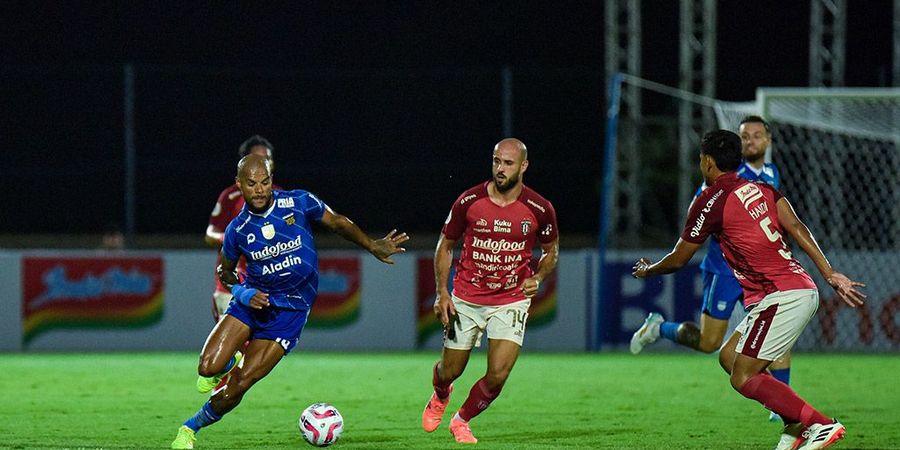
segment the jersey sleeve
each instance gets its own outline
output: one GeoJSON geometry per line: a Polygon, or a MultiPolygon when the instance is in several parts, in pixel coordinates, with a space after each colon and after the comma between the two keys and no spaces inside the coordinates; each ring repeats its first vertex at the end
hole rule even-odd
{"type": "Polygon", "coordinates": [[[546,211],[538,217],[539,224],[538,239],[541,243],[545,244],[553,242],[558,239],[559,233],[555,209],[551,203],[546,202],[545,209],[546,211]]]}
{"type": "Polygon", "coordinates": [[[473,202],[469,201],[465,201],[466,195],[465,192],[455,201],[446,219],[441,233],[450,240],[458,240],[463,234],[467,228],[466,215],[469,205],[473,202]]]}
{"type": "Polygon", "coordinates": [[[321,221],[327,206],[324,202],[315,195],[308,192],[304,192],[305,195],[302,195],[299,200],[299,206],[304,215],[311,220],[321,221]]]}
{"type": "Polygon", "coordinates": [[[725,201],[724,194],[722,190],[712,193],[710,189],[706,189],[700,196],[695,199],[688,213],[685,225],[680,237],[685,241],[697,244],[701,244],[712,234],[720,230],[722,221],[722,213],[725,201]]]}
{"type": "Polygon", "coordinates": [[[209,224],[220,230],[224,230],[227,226],[231,218],[227,212],[230,208],[226,208],[230,203],[228,199],[228,188],[219,194],[217,201],[209,217],[209,224]]]}
{"type": "Polygon", "coordinates": [[[237,241],[238,235],[231,223],[225,229],[222,248],[221,251],[222,251],[223,257],[231,261],[237,262],[240,257],[240,250],[237,241]]]}

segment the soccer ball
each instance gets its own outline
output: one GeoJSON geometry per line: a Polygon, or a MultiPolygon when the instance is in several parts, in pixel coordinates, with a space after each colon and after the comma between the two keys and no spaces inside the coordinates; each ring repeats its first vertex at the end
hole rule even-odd
{"type": "Polygon", "coordinates": [[[343,430],[343,419],[339,411],[333,406],[327,403],[315,403],[306,408],[300,415],[298,424],[300,432],[306,442],[314,446],[321,447],[326,447],[331,445],[339,439],[343,430]]]}

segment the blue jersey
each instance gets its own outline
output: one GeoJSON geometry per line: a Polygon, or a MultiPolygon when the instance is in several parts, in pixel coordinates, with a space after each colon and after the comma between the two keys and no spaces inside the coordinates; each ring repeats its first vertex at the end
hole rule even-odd
{"type": "MultiPolygon", "coordinates": [[[[776,166],[771,163],[765,163],[758,175],[750,165],[743,161],[737,170],[737,175],[740,177],[750,181],[769,184],[777,190],[780,190],[781,183],[780,174],[776,166]]],[[[701,262],[700,267],[701,270],[722,275],[734,276],[732,270],[725,260],[721,248],[720,244],[717,238],[713,237],[709,241],[709,247],[706,255],[701,262]]],[[[699,195],[706,187],[705,183],[695,192],[695,197],[699,195]]]]}
{"type": "Polygon", "coordinates": [[[246,204],[225,230],[222,251],[225,258],[235,262],[242,254],[247,260],[247,272],[243,285],[269,294],[270,305],[292,310],[308,310],[315,301],[318,287],[318,264],[317,253],[310,226],[311,221],[320,221],[327,207],[323,202],[311,193],[301,190],[283,191],[273,190],[273,204],[265,213],[257,214],[249,211],[246,204]]]}

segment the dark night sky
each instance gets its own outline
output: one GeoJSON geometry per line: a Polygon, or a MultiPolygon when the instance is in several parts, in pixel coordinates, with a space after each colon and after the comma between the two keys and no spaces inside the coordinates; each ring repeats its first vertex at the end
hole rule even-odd
{"type": "MultiPolygon", "coordinates": [[[[247,2],[231,1],[188,7],[179,3],[153,2],[87,2],[62,4],[33,2],[4,3],[1,22],[6,35],[3,44],[4,61],[15,63],[123,63],[198,64],[218,66],[258,66],[268,68],[316,66],[337,67],[437,67],[519,65],[603,67],[603,2],[479,2],[367,1],[247,2]]],[[[719,3],[717,96],[726,99],[749,99],[756,85],[800,86],[807,81],[809,1],[753,1],[719,3]]],[[[873,86],[890,84],[892,0],[848,1],[847,86],[873,86]]],[[[678,2],[644,1],[643,5],[644,77],[667,83],[677,82],[677,49],[678,2]]]]}
{"type": "MultiPolygon", "coordinates": [[[[161,2],[20,2],[0,4],[0,99],[6,108],[0,115],[0,130],[10,146],[35,148],[28,154],[12,153],[10,164],[22,181],[44,176],[58,180],[45,195],[12,201],[19,220],[4,220],[0,232],[91,232],[104,223],[120,221],[122,202],[121,64],[134,63],[138,66],[137,146],[140,159],[138,232],[201,233],[214,197],[230,178],[237,143],[257,132],[271,138],[280,152],[280,174],[317,193],[333,192],[334,201],[352,217],[365,216],[376,229],[392,226],[435,231],[458,192],[488,176],[488,166],[464,169],[459,162],[483,157],[499,136],[498,70],[508,64],[516,72],[516,134],[535,150],[528,182],[556,203],[563,230],[591,233],[595,226],[603,126],[604,7],[602,2],[438,2],[386,1],[218,2],[184,4],[161,2]],[[43,220],[42,210],[30,206],[62,198],[57,186],[83,182],[94,180],[80,189],[101,206],[78,205],[95,219],[65,223],[43,220]],[[435,206],[401,204],[371,212],[369,202],[391,202],[400,189],[435,199],[435,206]],[[161,222],[155,213],[165,207],[181,213],[161,222]],[[581,181],[575,189],[558,182],[560,176],[581,181]],[[401,163],[377,166],[392,158],[403,162],[403,176],[397,178],[401,163]],[[185,190],[182,178],[191,176],[197,185],[185,190]],[[452,152],[459,157],[448,161],[441,157],[452,152]],[[358,198],[361,184],[369,199],[358,198]],[[302,148],[303,156],[283,151],[302,148]]],[[[719,2],[716,97],[726,100],[751,100],[758,86],[804,86],[808,80],[809,1],[719,2]]],[[[849,1],[846,82],[847,86],[882,86],[891,84],[892,0],[849,1]]],[[[643,77],[673,86],[678,83],[678,2],[643,1],[643,77]]],[[[65,198],[57,203],[74,204],[82,200],[65,198]]]]}

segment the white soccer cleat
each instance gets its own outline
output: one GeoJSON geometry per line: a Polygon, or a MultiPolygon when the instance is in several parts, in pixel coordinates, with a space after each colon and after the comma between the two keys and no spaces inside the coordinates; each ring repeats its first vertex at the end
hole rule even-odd
{"type": "Polygon", "coordinates": [[[797,450],[805,441],[804,433],[802,433],[803,429],[803,425],[799,423],[796,423],[785,426],[775,450],[797,450]]]}
{"type": "Polygon", "coordinates": [[[633,335],[630,344],[630,350],[632,354],[637,354],[641,352],[645,346],[655,342],[660,337],[660,325],[664,322],[664,318],[660,314],[653,312],[648,315],[643,324],[633,335]]]}
{"type": "Polygon", "coordinates": [[[836,420],[830,424],[813,424],[803,433],[806,440],[803,446],[798,448],[802,450],[813,450],[826,448],[844,437],[846,430],[844,426],[836,420]]]}
{"type": "Polygon", "coordinates": [[[776,413],[772,411],[770,411],[768,419],[771,422],[777,422],[782,420],[781,416],[776,413]]]}

